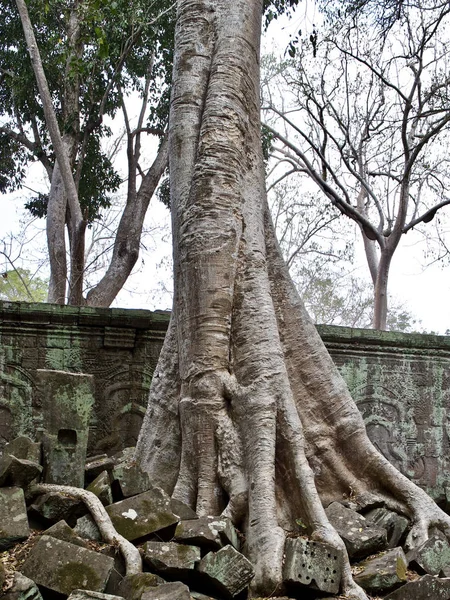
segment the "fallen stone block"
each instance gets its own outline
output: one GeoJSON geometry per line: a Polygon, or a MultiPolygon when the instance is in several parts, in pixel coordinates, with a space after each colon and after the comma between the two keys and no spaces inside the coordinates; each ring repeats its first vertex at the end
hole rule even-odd
{"type": "Polygon", "coordinates": [[[144,546],[144,559],[150,568],[163,576],[167,576],[171,579],[178,578],[182,579],[189,576],[190,572],[194,569],[201,559],[200,548],[172,542],[157,542],[149,541],[144,546]]]}
{"type": "Polygon", "coordinates": [[[407,560],[402,548],[396,548],[388,551],[379,556],[369,559],[358,564],[358,567],[362,569],[354,578],[355,582],[362,587],[374,594],[386,593],[401,585],[406,582],[407,560]]]}
{"type": "Polygon", "coordinates": [[[141,596],[142,600],[191,600],[189,588],[185,585],[179,582],[173,583],[166,583],[159,586],[156,589],[147,591],[141,596]]]}
{"type": "Polygon", "coordinates": [[[191,520],[199,518],[196,512],[183,502],[174,498],[171,498],[170,505],[171,510],[178,516],[179,516],[181,520],[191,520]]]}
{"type": "Polygon", "coordinates": [[[22,487],[24,488],[40,476],[43,467],[38,463],[23,459],[18,458],[13,455],[5,454],[0,459],[0,487],[5,486],[11,487],[12,486],[22,487]]]}
{"type": "Polygon", "coordinates": [[[227,545],[216,552],[210,552],[199,563],[197,569],[211,586],[215,588],[219,594],[223,594],[227,597],[233,597],[247,587],[254,576],[254,570],[252,565],[248,559],[240,553],[231,545],[227,545]]]}
{"type": "Polygon", "coordinates": [[[96,495],[105,507],[113,503],[113,499],[112,494],[108,472],[104,469],[94,480],[86,489],[96,495]]]}
{"type": "Polygon", "coordinates": [[[344,542],[350,558],[360,559],[379,552],[387,548],[387,537],[386,530],[369,524],[364,517],[352,510],[346,508],[337,502],[333,502],[325,511],[330,522],[336,530],[344,542]]]}
{"type": "Polygon", "coordinates": [[[112,480],[117,482],[124,498],[134,496],[145,492],[153,488],[149,475],[141,469],[139,465],[134,462],[130,464],[124,462],[115,466],[112,473],[112,480]]]}
{"type": "Polygon", "coordinates": [[[87,458],[85,465],[85,477],[87,481],[92,481],[99,476],[102,472],[106,470],[107,472],[112,474],[112,471],[116,463],[114,458],[110,457],[106,454],[104,454],[91,457],[87,458]]]}
{"type": "Polygon", "coordinates": [[[122,597],[114,595],[97,592],[90,590],[83,590],[77,589],[79,590],[75,590],[69,595],[68,600],[124,600],[122,597]]]}
{"type": "Polygon", "coordinates": [[[368,523],[385,529],[387,533],[387,548],[393,548],[397,547],[407,531],[409,524],[409,520],[406,518],[396,513],[385,508],[376,508],[364,515],[368,523]]]}
{"type": "Polygon", "coordinates": [[[29,537],[30,533],[23,489],[16,487],[0,488],[0,551],[5,550],[16,543],[29,537]]]}
{"type": "Polygon", "coordinates": [[[85,548],[89,548],[87,542],[75,533],[75,531],[63,520],[61,520],[48,529],[43,532],[43,535],[47,535],[69,543],[71,543],[85,548]]]}
{"type": "Polygon", "coordinates": [[[35,582],[25,576],[19,572],[14,573],[14,579],[13,584],[3,596],[4,600],[43,600],[42,596],[35,582]]]}
{"type": "Polygon", "coordinates": [[[170,509],[170,498],[162,489],[155,487],[150,490],[142,494],[129,498],[106,507],[106,509],[117,531],[127,539],[131,541],[141,538],[149,534],[166,528],[177,523],[179,519],[170,509]]]}
{"type": "Polygon", "coordinates": [[[142,596],[145,592],[151,591],[156,587],[166,583],[164,579],[153,573],[140,573],[131,575],[125,576],[118,587],[118,593],[126,600],[140,600],[142,596]]]}
{"type": "Polygon", "coordinates": [[[285,552],[285,560],[283,570],[283,579],[286,584],[292,586],[298,585],[307,586],[327,593],[338,593],[340,584],[344,554],[327,544],[302,538],[286,539],[285,552]]]}
{"type": "Polygon", "coordinates": [[[440,579],[430,575],[425,575],[418,580],[407,583],[396,590],[385,596],[384,600],[449,600],[450,596],[450,578],[440,579]]]}
{"type": "Polygon", "coordinates": [[[217,550],[229,544],[233,545],[237,549],[239,549],[239,542],[236,530],[230,520],[224,517],[217,517],[207,516],[191,520],[180,521],[176,528],[173,540],[179,542],[197,546],[207,550],[217,550]]]}
{"type": "Polygon", "coordinates": [[[81,500],[57,493],[52,492],[39,496],[35,502],[30,507],[32,514],[37,515],[49,523],[56,523],[61,520],[68,522],[72,522],[89,511],[81,500]]]}
{"type": "Polygon", "coordinates": [[[102,542],[102,536],[96,524],[90,514],[78,518],[74,528],[73,529],[76,535],[77,535],[84,539],[93,541],[102,542]]]}
{"type": "Polygon", "coordinates": [[[19,436],[6,444],[3,450],[3,455],[7,455],[7,454],[15,456],[16,458],[28,460],[40,464],[41,460],[41,446],[40,442],[33,442],[28,436],[19,436]]]}
{"type": "Polygon", "coordinates": [[[446,539],[438,535],[433,535],[423,545],[409,553],[408,556],[410,567],[422,574],[438,575],[442,572],[450,568],[450,546],[446,539]]]}
{"type": "Polygon", "coordinates": [[[22,573],[33,580],[39,585],[59,593],[67,595],[77,589],[85,589],[100,592],[104,591],[114,563],[113,559],[88,549],[48,536],[43,535],[32,549],[21,569],[22,573]]]}

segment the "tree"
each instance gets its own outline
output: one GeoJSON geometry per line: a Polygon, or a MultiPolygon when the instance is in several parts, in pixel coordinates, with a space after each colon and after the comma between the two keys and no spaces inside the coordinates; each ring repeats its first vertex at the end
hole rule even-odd
{"type": "Polygon", "coordinates": [[[3,85],[0,97],[0,111],[4,121],[0,129],[0,152],[6,157],[0,168],[0,187],[2,191],[21,185],[27,164],[39,160],[51,181],[49,194],[30,199],[27,206],[35,215],[47,218],[47,238],[51,272],[49,302],[65,303],[109,306],[130,273],[138,257],[143,220],[150,200],[167,165],[167,143],[164,130],[171,61],[172,4],[169,0],[157,3],[135,2],[93,3],[83,0],[67,4],[56,2],[37,2],[30,5],[31,17],[23,0],[17,0],[19,12],[6,0],[2,4],[3,19],[0,52],[0,71],[3,85]],[[104,123],[104,117],[114,117],[121,110],[127,135],[127,199],[116,235],[111,261],[102,280],[83,297],[86,230],[110,204],[109,195],[117,189],[121,180],[102,148],[102,140],[112,132],[104,123]],[[142,164],[142,139],[145,134],[156,134],[161,140],[158,155],[149,169],[142,164]],[[127,111],[126,97],[132,92],[142,102],[135,124],[127,111]],[[68,234],[70,269],[67,265],[65,228],[68,234]],[[20,33],[21,21],[25,32],[26,45],[20,33]],[[26,55],[28,49],[31,66],[26,55]]]}
{"type": "Polygon", "coordinates": [[[307,174],[339,213],[355,221],[360,229],[374,289],[374,327],[384,329],[387,322],[387,293],[390,264],[403,235],[435,219],[438,212],[450,204],[447,190],[450,182],[446,149],[450,133],[450,112],[449,108],[450,80],[446,66],[450,56],[450,42],[446,33],[450,19],[450,10],[448,4],[410,6],[401,19],[382,35],[373,26],[372,15],[352,15],[348,23],[334,23],[319,40],[315,31],[313,49],[310,41],[305,41],[297,48],[291,45],[290,52],[295,57],[284,71],[285,82],[295,98],[291,106],[277,108],[276,101],[267,101],[268,110],[277,116],[288,133],[272,130],[282,144],[275,153],[292,170],[307,174]]]}
{"type": "Polygon", "coordinates": [[[23,301],[32,302],[44,302],[47,294],[48,282],[32,274],[29,270],[20,268],[3,271],[5,272],[1,273],[0,286],[0,299],[13,302],[23,301]]]}
{"type": "MultiPolygon", "coordinates": [[[[285,538],[296,519],[301,519],[313,539],[324,540],[345,552],[344,544],[326,518],[323,506],[353,491],[358,496],[368,492],[403,510],[413,522],[409,540],[411,547],[424,542],[432,525],[450,535],[450,518],[421,490],[399,473],[369,442],[361,416],[306,313],[282,259],[275,236],[267,202],[261,138],[259,91],[259,46],[263,3],[259,0],[217,0],[213,3],[202,0],[178,0],[173,82],[169,126],[170,184],[173,222],[175,295],[171,321],[154,377],[147,411],[134,457],[155,483],[202,515],[227,515],[246,534],[246,553],[255,566],[254,592],[268,597],[275,593],[280,583],[285,538]]],[[[349,597],[361,600],[368,597],[353,581],[348,561],[342,570],[341,591],[349,597]]]]}

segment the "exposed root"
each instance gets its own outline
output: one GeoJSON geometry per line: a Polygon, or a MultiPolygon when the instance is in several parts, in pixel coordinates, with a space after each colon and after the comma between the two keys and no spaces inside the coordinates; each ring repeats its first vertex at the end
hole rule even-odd
{"type": "Polygon", "coordinates": [[[51,484],[36,484],[27,489],[27,493],[32,495],[50,493],[60,493],[83,501],[89,510],[105,542],[118,547],[125,561],[127,575],[137,574],[142,572],[142,560],[139,552],[136,547],[117,532],[113,525],[109,516],[100,500],[93,493],[81,488],[51,484]]]}

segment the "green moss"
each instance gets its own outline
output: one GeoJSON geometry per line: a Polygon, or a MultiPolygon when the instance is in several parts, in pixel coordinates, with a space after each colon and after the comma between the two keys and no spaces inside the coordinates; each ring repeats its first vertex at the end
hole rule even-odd
{"type": "Polygon", "coordinates": [[[86,565],[82,565],[79,563],[73,562],[62,566],[55,574],[58,589],[64,593],[70,594],[75,589],[83,589],[98,590],[101,586],[101,580],[94,569],[86,565]]]}

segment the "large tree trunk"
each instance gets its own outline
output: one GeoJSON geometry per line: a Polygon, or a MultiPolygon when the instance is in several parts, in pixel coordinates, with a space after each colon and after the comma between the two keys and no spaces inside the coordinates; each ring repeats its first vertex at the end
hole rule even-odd
{"type": "MultiPolygon", "coordinates": [[[[353,491],[357,496],[369,490],[405,512],[414,522],[410,541],[423,541],[432,522],[450,532],[450,520],[429,498],[399,473],[370,445],[361,416],[306,312],[285,267],[273,231],[266,200],[259,120],[259,47],[262,0],[179,0],[169,138],[174,247],[175,295],[171,322],[153,382],[149,403],[135,457],[158,485],[202,514],[227,514],[246,534],[246,553],[255,566],[254,592],[271,596],[280,584],[285,535],[301,517],[312,537],[344,550],[343,542],[328,522],[323,506],[353,491]]],[[[364,592],[353,582],[348,561],[341,582],[342,592],[353,598],[367,598],[364,592]]]]}

